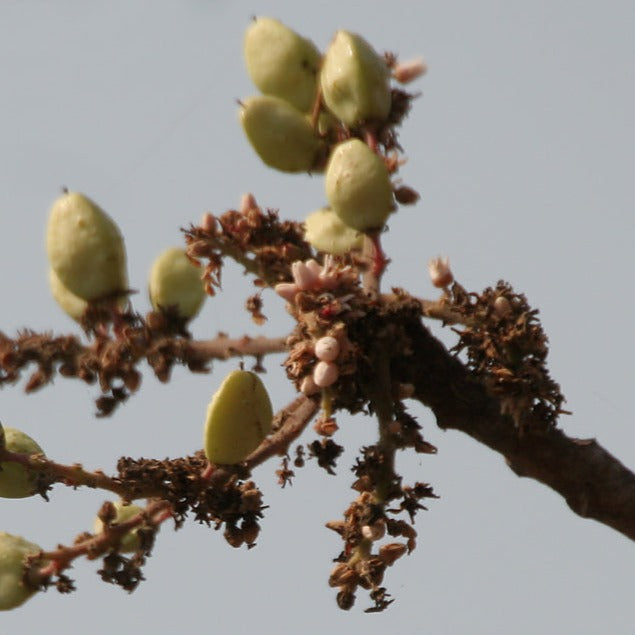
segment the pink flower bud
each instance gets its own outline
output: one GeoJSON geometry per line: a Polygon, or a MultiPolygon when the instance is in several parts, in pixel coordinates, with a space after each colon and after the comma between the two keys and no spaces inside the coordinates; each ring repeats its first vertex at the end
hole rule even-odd
{"type": "Polygon", "coordinates": [[[405,84],[414,80],[426,73],[428,68],[426,62],[421,58],[415,59],[400,63],[397,63],[392,72],[393,77],[400,83],[405,84]]]}
{"type": "Polygon", "coordinates": [[[215,222],[216,222],[214,217],[209,211],[203,214],[201,220],[200,225],[203,230],[209,233],[213,232],[215,228],[215,222]]]}
{"type": "Polygon", "coordinates": [[[305,291],[314,287],[318,281],[318,274],[310,267],[305,263],[301,261],[296,261],[291,264],[293,277],[295,283],[300,290],[305,291]]]}
{"type": "Polygon", "coordinates": [[[245,193],[241,198],[239,211],[245,215],[249,210],[253,209],[257,209],[258,207],[257,203],[254,197],[251,193],[245,193]]]}
{"type": "Polygon", "coordinates": [[[315,276],[319,276],[322,272],[322,266],[314,259],[310,259],[304,262],[305,265],[311,272],[315,274],[315,276]]]}
{"type": "Polygon", "coordinates": [[[333,336],[324,336],[316,341],[314,351],[316,356],[320,361],[333,362],[338,357],[340,350],[339,342],[333,336]]]}
{"type": "Polygon", "coordinates": [[[293,283],[279,283],[275,285],[274,289],[277,294],[292,304],[294,302],[295,296],[298,293],[299,289],[297,285],[293,283]]]}
{"type": "Polygon", "coordinates": [[[449,259],[447,258],[437,257],[437,258],[430,260],[428,264],[428,270],[433,285],[438,288],[445,288],[453,282],[454,278],[449,265],[449,259]]]}
{"type": "Polygon", "coordinates": [[[327,387],[336,382],[339,376],[339,369],[335,363],[324,361],[320,361],[315,367],[313,373],[313,380],[318,387],[323,388],[327,387]]]}

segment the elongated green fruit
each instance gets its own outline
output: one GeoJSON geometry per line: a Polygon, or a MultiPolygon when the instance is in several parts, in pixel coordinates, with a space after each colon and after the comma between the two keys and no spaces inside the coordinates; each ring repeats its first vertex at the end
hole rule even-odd
{"type": "Polygon", "coordinates": [[[338,215],[329,208],[322,208],[310,214],[304,221],[305,229],[305,240],[311,244],[316,250],[335,255],[347,253],[356,248],[361,248],[363,237],[358,231],[344,224],[338,215]]]}
{"type": "Polygon", "coordinates": [[[307,172],[312,170],[323,144],[313,130],[307,118],[298,110],[280,98],[268,96],[257,96],[243,100],[240,116],[242,126],[253,148],[266,165],[284,172],[307,172]]]}
{"type": "MultiPolygon", "coordinates": [[[[75,321],[80,322],[88,307],[88,302],[72,293],[62,284],[52,267],[49,271],[49,286],[53,297],[65,313],[75,321]]],[[[128,302],[127,296],[122,296],[113,303],[123,310],[128,302]]]]}
{"type": "MultiPolygon", "coordinates": [[[[25,498],[33,495],[37,492],[35,475],[20,464],[12,461],[5,461],[0,463],[0,497],[9,498],[25,498]]],[[[8,451],[23,454],[43,454],[42,448],[30,437],[18,429],[8,427],[4,427],[5,446],[8,451]]]]}
{"type": "Polygon", "coordinates": [[[213,397],[208,407],[204,431],[204,451],[209,461],[215,464],[234,464],[243,461],[261,442],[270,433],[273,415],[272,405],[264,384],[255,373],[236,369],[227,376],[213,397]]]}
{"type": "Polygon", "coordinates": [[[201,270],[188,259],[183,249],[174,247],[166,249],[155,261],[150,272],[149,287],[149,294],[152,305],[155,310],[162,308],[166,309],[171,306],[175,306],[182,317],[189,319],[193,318],[199,311],[205,298],[204,284],[201,278],[201,270]]]}
{"type": "Polygon", "coordinates": [[[325,54],[320,74],[320,82],[324,101],[329,110],[347,125],[353,126],[363,121],[374,119],[383,121],[387,118],[391,106],[390,73],[386,63],[362,37],[341,29],[336,34],[325,54]]]}
{"type": "Polygon", "coordinates": [[[126,259],[123,238],[117,226],[107,214],[85,195],[75,192],[67,192],[55,201],[51,209],[48,223],[46,242],[48,256],[51,267],[61,282],[71,293],[86,301],[91,301],[125,291],[127,287],[126,259]]]}
{"type": "MultiPolygon", "coordinates": [[[[122,501],[117,501],[113,503],[116,510],[116,515],[113,524],[122,523],[127,521],[143,510],[140,506],[133,504],[124,505],[122,501]]],[[[131,553],[137,551],[140,545],[140,541],[138,535],[138,529],[133,529],[122,538],[119,549],[121,553],[131,553]]],[[[94,523],[94,534],[102,533],[103,527],[103,523],[98,516],[94,523]]]]}
{"type": "Polygon", "coordinates": [[[368,146],[358,139],[352,139],[338,145],[333,152],[326,169],[325,180],[326,195],[331,207],[344,224],[359,231],[381,228],[394,207],[392,189],[388,171],[382,159],[373,152],[368,146]]]}
{"type": "Polygon", "coordinates": [[[301,111],[306,112],[311,108],[315,99],[317,87],[317,75],[320,67],[321,53],[311,41],[304,38],[277,20],[266,17],[260,17],[253,21],[246,31],[244,41],[244,52],[247,70],[251,79],[262,93],[282,98],[301,111]]]}
{"type": "Polygon", "coordinates": [[[35,590],[28,587],[23,580],[24,572],[25,556],[39,553],[41,548],[19,536],[12,535],[5,532],[0,532],[0,610],[8,610],[18,607],[34,594],[35,590]]]}
{"type": "Polygon", "coordinates": [[[52,267],[49,271],[49,286],[52,294],[57,303],[64,312],[76,321],[80,321],[89,304],[83,299],[70,292],[62,283],[52,267]]]}

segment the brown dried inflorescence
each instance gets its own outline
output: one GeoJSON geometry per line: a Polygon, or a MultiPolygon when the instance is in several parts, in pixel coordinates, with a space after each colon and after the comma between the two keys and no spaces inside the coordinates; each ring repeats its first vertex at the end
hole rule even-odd
{"type": "Polygon", "coordinates": [[[107,416],[133,392],[137,390],[141,381],[141,374],[136,368],[140,361],[145,359],[161,382],[169,381],[172,366],[185,363],[192,372],[207,372],[206,361],[189,346],[190,336],[184,329],[184,321],[169,309],[165,312],[151,312],[144,318],[133,312],[111,314],[114,328],[110,332],[103,321],[84,323],[93,342],[85,346],[76,336],[56,337],[49,333],[40,334],[29,331],[20,332],[14,340],[0,333],[0,384],[17,382],[25,368],[34,363],[37,367],[28,380],[24,390],[31,392],[49,383],[57,372],[64,377],[75,377],[89,384],[99,383],[102,394],[96,401],[99,416],[107,416]]]}
{"type": "Polygon", "coordinates": [[[262,516],[262,496],[252,480],[241,480],[243,470],[238,465],[233,473],[226,470],[217,470],[209,481],[201,476],[208,463],[202,451],[188,457],[163,460],[121,458],[118,463],[119,479],[123,482],[133,498],[149,494],[171,503],[173,518],[178,528],[182,525],[187,515],[191,513],[197,522],[215,526],[215,530],[225,525],[225,537],[230,544],[235,547],[245,544],[249,547],[254,545],[259,529],[258,521],[262,516]]]}
{"type": "Polygon", "coordinates": [[[188,230],[184,230],[188,256],[197,262],[205,257],[209,262],[204,267],[207,294],[215,295],[215,288],[220,288],[223,258],[229,256],[245,267],[247,271],[256,276],[255,284],[262,286],[290,280],[291,276],[290,270],[292,261],[310,259],[311,251],[309,244],[304,241],[302,225],[296,222],[279,220],[277,212],[270,209],[262,210],[251,196],[248,204],[243,206],[241,210],[230,210],[218,217],[208,213],[200,227],[192,225],[188,230]]]}
{"type": "Polygon", "coordinates": [[[565,400],[558,385],[551,377],[547,368],[548,340],[537,317],[538,311],[531,308],[523,294],[515,293],[510,284],[500,280],[494,288],[489,287],[480,294],[468,293],[456,283],[452,286],[449,301],[451,308],[461,316],[460,320],[465,325],[463,329],[454,328],[460,338],[452,350],[457,353],[466,351],[468,367],[489,392],[500,400],[502,413],[510,415],[521,432],[529,428],[535,431],[554,426],[559,415],[563,413],[562,406],[565,400]]]}

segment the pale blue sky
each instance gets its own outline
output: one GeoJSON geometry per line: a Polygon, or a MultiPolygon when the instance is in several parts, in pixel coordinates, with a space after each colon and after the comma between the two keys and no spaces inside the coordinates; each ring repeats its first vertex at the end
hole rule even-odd
{"type": "MultiPolygon", "coordinates": [[[[507,278],[540,310],[551,343],[550,366],[575,415],[561,422],[570,435],[595,437],[630,467],[635,466],[630,320],[635,311],[632,276],[635,77],[635,5],[631,2],[460,0],[452,2],[244,2],[133,0],[103,2],[2,0],[0,7],[0,160],[2,332],[13,334],[20,327],[78,332],[48,295],[43,241],[47,211],[63,185],[89,194],[115,218],[126,237],[132,286],[143,290],[152,258],[165,247],[182,241],[178,230],[208,211],[221,212],[236,205],[243,191],[253,191],[259,202],[297,220],[324,204],[321,177],[287,176],[264,167],[251,151],[237,122],[236,99],[255,93],[242,64],[242,33],[252,14],[278,17],[323,48],[338,27],[358,31],[380,50],[394,50],[405,59],[422,53],[431,67],[401,137],[409,162],[402,170],[404,181],[422,191],[422,202],[392,218],[384,246],[394,259],[385,282],[431,297],[425,263],[436,254],[450,255],[458,280],[473,291],[507,278]]],[[[249,552],[232,550],[217,532],[189,523],[178,533],[164,526],[140,588],[131,596],[98,580],[98,563],[79,562],[72,572],[79,590],[68,598],[52,590],[0,618],[1,631],[18,635],[52,627],[79,633],[174,633],[176,628],[313,634],[332,632],[464,634],[630,634],[635,616],[631,594],[635,555],[632,543],[609,528],[576,517],[559,497],[541,485],[515,477],[497,454],[456,432],[441,433],[428,413],[413,403],[427,437],[440,448],[436,457],[399,457],[405,479],[430,481],[441,498],[418,518],[419,548],[389,571],[385,583],[398,601],[383,615],[364,615],[365,596],[349,614],[338,610],[325,580],[341,544],[323,523],[339,517],[352,496],[349,467],[359,446],[373,438],[374,422],[341,416],[339,439],[349,447],[334,478],[310,464],[298,473],[292,489],[276,487],[274,462],[255,474],[269,505],[258,546],[249,552]]],[[[203,416],[208,399],[234,361],[201,378],[178,369],[167,387],[147,375],[141,390],[109,420],[93,418],[95,388],[61,379],[33,396],[24,397],[21,384],[0,391],[0,421],[31,433],[53,459],[112,472],[118,456],[179,456],[200,448],[203,416]]],[[[105,497],[100,493],[54,487],[49,505],[39,500],[2,501],[0,527],[50,548],[91,527],[93,515],[105,497]]],[[[237,268],[226,272],[223,295],[210,301],[193,327],[197,338],[257,331],[240,307],[252,289],[237,268]]],[[[291,323],[276,297],[265,294],[266,334],[280,335],[291,323]]],[[[277,357],[269,360],[266,380],[278,408],[291,396],[277,357]]],[[[147,310],[145,292],[135,306],[147,310]]]]}

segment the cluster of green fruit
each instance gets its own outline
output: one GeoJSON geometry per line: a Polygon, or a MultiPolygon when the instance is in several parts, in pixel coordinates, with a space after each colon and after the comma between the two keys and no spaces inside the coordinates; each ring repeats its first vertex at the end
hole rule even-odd
{"type": "Polygon", "coordinates": [[[391,109],[390,69],[386,61],[359,35],[343,30],[337,32],[324,55],[309,41],[274,19],[262,17],[256,19],[246,31],[244,46],[246,65],[252,81],[263,94],[242,101],[240,115],[243,128],[254,149],[266,165],[285,172],[308,172],[325,170],[325,190],[329,205],[310,215],[306,222],[306,239],[318,250],[337,255],[359,247],[361,238],[358,233],[381,229],[395,206],[390,174],[384,159],[359,138],[349,138],[353,129],[362,130],[365,124],[381,127],[387,120],[391,109]]]}
{"type": "MultiPolygon", "coordinates": [[[[85,313],[89,303],[109,301],[120,308],[127,304],[128,282],[125,247],[121,232],[113,220],[96,204],[83,194],[76,192],[66,192],[52,205],[47,230],[46,245],[50,265],[49,278],[52,294],[62,309],[72,318],[79,321],[85,313]]],[[[152,266],[149,282],[149,294],[153,308],[158,311],[173,306],[184,319],[191,319],[198,313],[205,297],[204,286],[198,269],[180,248],[170,248],[160,254],[152,266]]]]}

